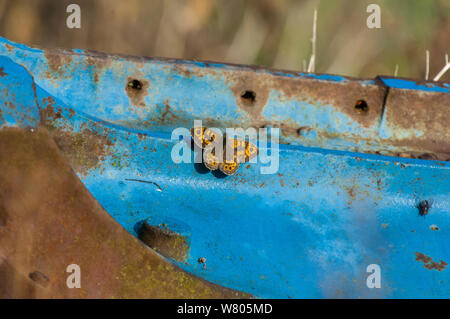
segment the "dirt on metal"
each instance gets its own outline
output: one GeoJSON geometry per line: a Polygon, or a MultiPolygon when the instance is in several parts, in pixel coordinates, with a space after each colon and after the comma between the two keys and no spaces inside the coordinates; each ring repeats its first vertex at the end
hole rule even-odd
{"type": "Polygon", "coordinates": [[[443,271],[441,270],[445,269],[448,264],[444,261],[440,260],[440,262],[436,262],[430,257],[425,255],[425,254],[417,252],[415,252],[416,257],[415,260],[422,262],[424,263],[423,267],[430,270],[434,269],[438,271],[443,271]]]}
{"type": "Polygon", "coordinates": [[[55,125],[55,121],[63,117],[62,110],[55,109],[52,101],[48,101],[48,105],[40,111],[41,122],[48,130],[58,147],[63,153],[74,171],[84,176],[92,169],[99,167],[101,161],[106,155],[111,155],[110,148],[113,144],[111,140],[102,135],[94,133],[92,130],[86,127],[80,132],[76,132],[69,128],[66,130],[62,127],[55,125]]]}
{"type": "Polygon", "coordinates": [[[58,78],[64,77],[63,70],[62,66],[66,66],[71,64],[72,59],[72,55],[68,54],[61,54],[58,52],[53,53],[53,52],[49,50],[50,51],[44,51],[45,53],[44,54],[46,58],[48,63],[49,69],[48,75],[53,77],[58,78]]]}
{"type": "Polygon", "coordinates": [[[146,220],[139,230],[138,234],[138,238],[151,248],[160,253],[164,256],[178,261],[185,262],[189,251],[189,246],[185,237],[169,229],[167,226],[163,225],[158,226],[150,225],[146,220]]]}
{"type": "Polygon", "coordinates": [[[422,154],[418,155],[424,158],[433,160],[438,159],[444,161],[450,159],[450,131],[448,128],[450,121],[450,94],[446,93],[434,92],[425,93],[412,90],[396,89],[391,88],[386,103],[386,112],[385,117],[389,127],[394,133],[392,140],[392,144],[408,148],[422,154]]]}

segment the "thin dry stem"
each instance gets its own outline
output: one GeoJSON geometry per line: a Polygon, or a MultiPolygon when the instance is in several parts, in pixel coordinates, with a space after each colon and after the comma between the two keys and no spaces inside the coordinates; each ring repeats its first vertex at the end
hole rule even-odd
{"type": "Polygon", "coordinates": [[[433,80],[434,81],[438,81],[450,68],[450,63],[447,63],[443,68],[435,77],[433,80]]]}
{"type": "Polygon", "coordinates": [[[308,72],[314,72],[315,70],[315,59],[316,47],[316,43],[317,23],[317,9],[314,10],[313,30],[312,45],[312,54],[310,59],[308,68],[308,72]]]}

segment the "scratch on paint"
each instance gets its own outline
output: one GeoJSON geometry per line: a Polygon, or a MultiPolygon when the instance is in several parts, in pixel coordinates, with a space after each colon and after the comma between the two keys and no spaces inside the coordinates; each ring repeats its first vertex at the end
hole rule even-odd
{"type": "Polygon", "coordinates": [[[124,179],[127,181],[134,181],[139,182],[152,184],[156,186],[158,189],[156,190],[162,192],[162,189],[157,183],[150,181],[141,180],[137,179],[124,179]]]}

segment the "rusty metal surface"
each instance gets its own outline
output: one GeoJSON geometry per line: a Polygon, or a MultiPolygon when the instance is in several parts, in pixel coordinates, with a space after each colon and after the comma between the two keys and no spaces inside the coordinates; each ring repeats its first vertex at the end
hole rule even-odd
{"type": "Polygon", "coordinates": [[[392,139],[397,146],[403,148],[403,152],[408,152],[414,157],[426,159],[438,159],[446,161],[450,161],[450,131],[449,127],[450,119],[450,111],[449,94],[444,85],[436,90],[426,82],[414,82],[410,80],[391,78],[385,78],[386,85],[392,85],[389,89],[385,104],[385,108],[380,129],[380,134],[385,138],[392,139]],[[410,89],[415,86],[418,89],[410,89]]]}
{"type": "Polygon", "coordinates": [[[244,294],[208,283],[177,268],[126,232],[101,206],[86,189],[67,163],[45,128],[41,127],[35,133],[24,129],[10,128],[0,130],[0,151],[9,156],[0,156],[0,298],[227,298],[250,297],[244,294]],[[74,262],[81,267],[81,289],[69,289],[66,284],[67,276],[66,267],[74,262]]]}
{"type": "MultiPolygon", "coordinates": [[[[34,89],[26,101],[16,100],[14,113],[6,102],[1,108],[7,116],[0,123],[3,127],[14,126],[48,130],[56,145],[86,188],[116,221],[135,237],[139,236],[138,226],[144,221],[155,227],[162,225],[182,235],[187,245],[186,254],[167,256],[175,264],[189,272],[221,285],[265,297],[297,298],[416,297],[450,297],[449,259],[450,187],[449,163],[444,161],[448,153],[448,83],[418,83],[409,80],[380,77],[374,80],[361,80],[328,75],[303,74],[201,62],[119,57],[77,50],[48,52],[3,41],[0,51],[12,58],[0,58],[6,74],[23,74],[22,80],[26,85],[15,91],[18,81],[9,81],[8,75],[0,79],[2,101],[13,101],[22,90],[34,89]],[[282,133],[278,174],[259,175],[260,163],[243,168],[231,177],[221,179],[200,171],[192,164],[174,164],[170,155],[172,147],[179,142],[170,139],[170,131],[179,126],[191,127],[193,119],[202,119],[206,125],[219,127],[280,126],[282,133]],[[365,284],[367,264],[378,263],[383,270],[383,290],[369,290],[365,284]],[[23,114],[33,114],[33,122],[23,122],[23,114]],[[30,77],[19,65],[23,65],[34,78],[30,77]]],[[[24,270],[17,282],[28,282],[32,278],[42,285],[51,284],[53,275],[47,268],[24,270]]],[[[108,253],[126,260],[125,246],[138,244],[134,238],[121,233],[113,253],[102,245],[100,256],[106,259],[108,253]]],[[[17,187],[33,187],[44,176],[31,180],[13,178],[10,183],[17,187]]],[[[133,277],[130,295],[146,289],[140,278],[133,277]]],[[[84,227],[87,236],[95,236],[98,223],[84,227]]],[[[100,239],[115,242],[116,231],[108,236],[92,238],[100,245],[100,239]]],[[[0,224],[12,218],[9,209],[0,215],[0,224]]],[[[15,271],[16,263],[4,262],[5,271],[15,271]]],[[[25,151],[13,164],[24,165],[25,151]]],[[[47,186],[50,191],[56,177],[51,174],[47,186]]],[[[131,269],[132,276],[139,274],[137,268],[131,269]]]]}
{"type": "Polygon", "coordinates": [[[144,221],[141,225],[137,225],[137,230],[138,238],[143,242],[156,251],[169,258],[182,262],[186,262],[189,250],[189,243],[186,237],[181,234],[179,230],[177,232],[172,229],[169,229],[167,225],[163,223],[156,225],[152,225],[149,221],[144,221]]]}

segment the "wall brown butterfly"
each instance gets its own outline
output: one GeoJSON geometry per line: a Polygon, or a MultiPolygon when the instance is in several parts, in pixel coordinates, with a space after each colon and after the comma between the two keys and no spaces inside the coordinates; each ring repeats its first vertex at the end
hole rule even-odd
{"type": "Polygon", "coordinates": [[[249,161],[253,158],[258,155],[259,151],[256,145],[248,141],[231,138],[223,137],[221,133],[217,132],[205,127],[193,127],[191,130],[191,135],[195,144],[203,150],[203,164],[210,170],[216,170],[218,169],[226,175],[233,175],[238,169],[240,163],[244,163],[249,161]],[[216,148],[213,146],[218,144],[224,143],[223,145],[221,157],[218,151],[216,156],[216,148]],[[233,154],[228,156],[227,154],[233,154]]]}

